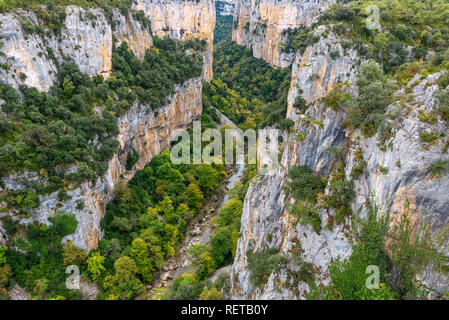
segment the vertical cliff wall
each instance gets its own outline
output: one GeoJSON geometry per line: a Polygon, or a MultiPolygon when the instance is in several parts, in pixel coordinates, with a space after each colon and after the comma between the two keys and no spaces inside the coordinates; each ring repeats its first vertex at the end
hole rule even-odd
{"type": "Polygon", "coordinates": [[[232,39],[239,44],[253,49],[254,57],[263,59],[271,65],[282,68],[291,64],[293,59],[293,54],[282,53],[281,44],[285,39],[284,31],[290,28],[293,29],[303,25],[309,25],[317,14],[328,7],[328,5],[335,1],[313,0],[296,1],[258,0],[237,0],[234,15],[234,22],[232,35],[232,39]]]}
{"type": "MultiPolygon", "coordinates": [[[[410,98],[393,124],[393,134],[384,144],[387,148],[382,147],[376,136],[370,138],[364,137],[359,130],[351,131],[345,128],[346,112],[333,110],[320,101],[339,82],[349,84],[349,90],[354,90],[355,76],[359,67],[357,53],[352,50],[343,50],[340,44],[345,39],[340,39],[330,32],[326,37],[322,36],[325,27],[319,27],[314,33],[321,36],[319,41],[306,49],[303,55],[298,54],[293,64],[291,88],[289,93],[287,117],[295,121],[294,129],[290,132],[286,140],[280,167],[267,175],[257,176],[248,189],[243,208],[241,233],[231,274],[231,286],[230,297],[236,299],[303,299],[310,288],[305,282],[296,280],[301,266],[293,256],[298,255],[307,263],[311,263],[316,285],[328,285],[328,266],[338,258],[345,259],[351,255],[355,240],[351,226],[351,217],[346,217],[343,224],[334,224],[334,209],[319,209],[322,230],[318,233],[309,225],[303,225],[288,213],[287,204],[294,202],[283,190],[289,169],[295,166],[307,165],[318,175],[328,177],[335,168],[335,158],[326,151],[329,147],[337,147],[344,151],[345,175],[347,180],[351,180],[351,170],[359,160],[356,154],[361,148],[366,166],[364,172],[354,180],[355,200],[350,204],[354,216],[363,217],[367,211],[366,204],[369,200],[380,205],[380,213],[393,212],[392,222],[397,224],[401,213],[407,213],[415,228],[422,222],[428,221],[435,235],[449,225],[449,199],[447,192],[449,185],[449,177],[434,178],[428,169],[431,163],[448,157],[444,150],[447,136],[430,146],[423,144],[419,135],[426,130],[433,130],[443,134],[447,132],[447,126],[441,119],[430,125],[419,120],[419,108],[424,108],[426,113],[437,110],[435,95],[438,90],[437,80],[440,74],[433,74],[424,79],[419,74],[404,88],[395,93],[398,98],[409,92],[410,98]],[[247,255],[248,250],[262,251],[268,248],[276,248],[289,257],[289,263],[278,272],[273,272],[263,286],[257,287],[251,283],[247,255]],[[292,105],[299,94],[311,105],[305,113],[298,112],[292,105]],[[331,58],[330,50],[339,50],[339,58],[331,58]]],[[[443,275],[429,270],[418,276],[435,297],[449,290],[449,279],[443,275]]],[[[387,114],[398,110],[397,105],[393,104],[387,108],[387,114]]],[[[441,251],[447,254],[449,249],[442,246],[441,251]]],[[[330,194],[327,187],[324,195],[330,194]]]]}
{"type": "MultiPolygon", "coordinates": [[[[136,104],[124,115],[118,119],[119,133],[117,137],[119,144],[117,152],[110,161],[107,172],[94,183],[85,182],[78,188],[66,191],[71,200],[59,201],[56,193],[40,196],[40,206],[30,212],[30,218],[24,219],[16,216],[11,212],[1,212],[0,216],[9,215],[24,224],[37,220],[44,223],[48,222],[48,217],[61,210],[73,212],[78,220],[78,228],[74,234],[67,236],[64,240],[70,239],[79,247],[89,250],[96,247],[103,234],[100,227],[100,222],[105,213],[106,204],[113,199],[114,189],[118,182],[130,180],[135,172],[142,168],[164,149],[170,146],[170,139],[181,130],[200,117],[202,110],[202,81],[212,78],[212,53],[213,31],[215,23],[215,9],[212,1],[140,1],[135,6],[135,10],[144,10],[150,19],[153,33],[160,36],[168,36],[181,40],[197,38],[206,40],[208,44],[205,56],[202,78],[195,78],[175,87],[175,92],[170,98],[168,104],[156,110],[151,110],[150,106],[136,104]],[[128,153],[133,149],[139,153],[139,160],[129,172],[125,167],[128,153]]],[[[115,37],[117,45],[124,41],[138,57],[143,58],[146,49],[152,45],[151,31],[133,18],[132,14],[122,15],[119,10],[113,9],[112,16],[114,27],[100,9],[85,9],[74,6],[67,6],[59,35],[48,31],[40,22],[34,12],[22,10],[1,14],[0,36],[2,40],[0,46],[1,80],[17,88],[23,84],[44,91],[48,90],[54,83],[58,65],[66,60],[73,60],[82,71],[90,75],[102,75],[107,78],[111,75],[113,42],[115,37]],[[44,32],[36,32],[38,26],[42,26],[44,32]],[[27,28],[24,22],[32,27],[27,28]]],[[[13,175],[3,180],[4,189],[15,190],[23,188],[22,179],[37,179],[37,173],[28,172],[20,175],[13,175]]],[[[6,242],[6,234],[0,224],[0,243],[6,242]]]]}
{"type": "Polygon", "coordinates": [[[58,65],[65,59],[71,59],[77,64],[81,71],[91,75],[102,74],[105,78],[110,75],[112,63],[112,57],[113,35],[119,43],[126,41],[137,56],[142,57],[146,49],[150,47],[152,43],[150,32],[139,23],[133,19],[131,14],[124,16],[117,10],[113,10],[113,16],[117,26],[113,29],[100,9],[85,9],[74,6],[68,6],[65,10],[65,18],[62,22],[60,35],[49,33],[39,20],[34,12],[21,10],[0,15],[1,22],[0,29],[0,34],[3,44],[0,48],[0,61],[4,66],[0,71],[2,81],[8,83],[17,88],[21,84],[36,88],[42,91],[47,91],[54,82],[58,65]],[[24,22],[29,22],[33,26],[41,26],[45,32],[45,34],[23,28],[24,22]]]}
{"type": "Polygon", "coordinates": [[[178,0],[137,0],[134,6],[134,10],[143,10],[152,22],[152,29],[154,34],[158,36],[169,36],[175,39],[183,40],[195,38],[207,40],[208,46],[204,56],[204,66],[203,75],[206,80],[211,80],[213,73],[212,69],[213,53],[213,34],[215,26],[215,5],[213,0],[190,0],[186,1],[178,0]]]}

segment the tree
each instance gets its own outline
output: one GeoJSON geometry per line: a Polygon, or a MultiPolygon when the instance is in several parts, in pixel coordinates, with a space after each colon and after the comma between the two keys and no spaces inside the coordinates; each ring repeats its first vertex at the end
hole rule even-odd
{"type": "Polygon", "coordinates": [[[174,208],[172,204],[172,200],[167,196],[165,196],[163,200],[160,202],[159,202],[157,207],[158,211],[162,213],[165,217],[165,215],[169,215],[174,213],[174,208]]]}
{"type": "Polygon", "coordinates": [[[230,199],[227,204],[223,207],[221,209],[218,216],[219,216],[219,225],[222,226],[230,225],[238,219],[240,218],[242,212],[243,204],[241,200],[237,199],[230,199]]]}
{"type": "Polygon", "coordinates": [[[212,256],[218,267],[226,265],[232,262],[232,250],[233,248],[232,233],[233,230],[231,225],[227,227],[222,227],[218,229],[212,237],[211,240],[212,256]]]}
{"type": "Polygon", "coordinates": [[[206,287],[205,287],[200,295],[199,300],[221,300],[223,299],[221,291],[214,287],[214,288],[209,289],[206,287]]]}
{"type": "Polygon", "coordinates": [[[104,280],[104,287],[108,290],[110,299],[114,299],[118,298],[125,299],[130,299],[136,295],[142,293],[144,289],[142,284],[136,276],[138,268],[134,260],[127,256],[123,256],[115,261],[114,266],[115,274],[106,276],[104,280]]]}
{"type": "Polygon", "coordinates": [[[63,247],[63,257],[64,265],[76,265],[78,266],[86,261],[87,257],[87,253],[83,250],[73,245],[71,241],[67,241],[67,242],[63,247]]]}
{"type": "Polygon", "coordinates": [[[93,279],[96,280],[101,276],[102,271],[105,271],[105,267],[103,265],[105,258],[98,252],[93,252],[90,257],[87,258],[87,268],[93,279]]]}
{"type": "Polygon", "coordinates": [[[137,269],[137,273],[141,275],[145,283],[150,283],[152,279],[152,273],[154,270],[154,266],[150,257],[150,252],[149,252],[147,243],[141,238],[137,238],[133,240],[132,245],[130,250],[130,254],[136,263],[137,269]]]}
{"type": "Polygon", "coordinates": [[[316,199],[317,193],[324,191],[324,183],[315,175],[311,169],[306,166],[301,166],[299,167],[294,167],[289,170],[288,175],[290,181],[286,183],[286,190],[297,200],[307,200],[314,203],[316,199]]]}
{"type": "Polygon", "coordinates": [[[196,184],[191,183],[186,189],[181,196],[181,200],[188,205],[190,209],[196,212],[197,211],[202,207],[203,194],[196,184]]]}
{"type": "Polygon", "coordinates": [[[198,268],[196,272],[200,281],[206,278],[211,275],[215,268],[215,262],[212,257],[211,252],[211,248],[207,245],[203,244],[199,244],[192,247],[189,251],[189,259],[194,267],[198,268]]]}

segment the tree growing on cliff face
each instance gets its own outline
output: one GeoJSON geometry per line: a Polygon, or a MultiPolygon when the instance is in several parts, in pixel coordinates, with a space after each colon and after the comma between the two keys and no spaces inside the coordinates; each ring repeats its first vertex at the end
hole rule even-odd
{"type": "Polygon", "coordinates": [[[357,76],[357,80],[358,94],[353,101],[349,113],[349,121],[352,126],[357,128],[361,128],[365,134],[370,135],[374,134],[384,119],[385,111],[390,101],[389,96],[394,88],[391,82],[388,81],[381,68],[374,62],[368,62],[362,65],[357,76]]]}

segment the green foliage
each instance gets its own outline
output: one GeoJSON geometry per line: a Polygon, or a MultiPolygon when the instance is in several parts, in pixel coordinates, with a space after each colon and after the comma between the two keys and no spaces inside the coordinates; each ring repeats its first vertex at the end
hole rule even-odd
{"type": "Polygon", "coordinates": [[[385,110],[389,103],[389,96],[391,93],[393,88],[391,84],[385,76],[381,68],[375,62],[368,62],[360,67],[357,79],[358,94],[353,101],[352,105],[349,112],[349,122],[354,127],[361,128],[366,135],[370,135],[374,134],[384,120],[385,110]]]}
{"type": "Polygon", "coordinates": [[[429,226],[424,224],[413,235],[410,222],[410,212],[406,211],[397,225],[391,224],[390,215],[379,217],[377,207],[371,206],[366,217],[355,225],[359,241],[353,248],[353,252],[347,261],[337,260],[329,268],[329,273],[331,280],[329,286],[320,289],[314,288],[313,298],[328,299],[365,300],[415,299],[420,297],[423,292],[420,283],[416,279],[416,275],[426,268],[431,267],[437,272],[444,272],[444,265],[449,259],[437,251],[447,238],[446,233],[436,235],[432,233],[429,226]],[[369,275],[366,271],[367,267],[373,265],[379,267],[380,288],[376,290],[367,290],[366,281],[369,275]],[[394,278],[392,274],[399,274],[394,278]]]}
{"type": "Polygon", "coordinates": [[[86,8],[87,7],[101,7],[105,12],[106,16],[112,16],[112,8],[119,8],[123,14],[127,13],[131,5],[131,0],[105,0],[101,1],[89,0],[50,0],[52,1],[44,0],[3,0],[0,4],[0,12],[7,12],[18,8],[31,9],[35,11],[39,12],[44,9],[40,6],[46,6],[45,10],[53,11],[59,7],[62,6],[74,5],[86,8]]]}
{"type": "Polygon", "coordinates": [[[283,254],[279,254],[279,250],[275,248],[271,248],[264,251],[258,252],[254,252],[250,250],[247,251],[247,259],[248,263],[247,268],[250,272],[250,276],[249,279],[252,284],[257,287],[263,286],[267,282],[269,277],[273,272],[277,272],[289,262],[288,258],[283,254]]]}
{"type": "Polygon", "coordinates": [[[332,173],[328,185],[329,194],[324,197],[325,201],[323,203],[325,207],[332,207],[336,209],[334,220],[337,224],[341,224],[344,220],[345,217],[351,215],[352,211],[350,207],[350,204],[353,200],[355,196],[354,185],[354,181],[346,179],[344,168],[342,161],[339,161],[335,170],[332,173]]]}
{"type": "Polygon", "coordinates": [[[11,237],[15,235],[18,229],[17,224],[10,216],[5,216],[1,218],[1,220],[3,229],[4,229],[9,237],[11,237]]]}
{"type": "Polygon", "coordinates": [[[219,213],[219,218],[218,222],[220,226],[224,226],[233,224],[234,223],[238,223],[240,219],[242,213],[243,203],[241,200],[237,199],[233,198],[235,199],[230,199],[226,205],[222,207],[219,213]]]}
{"type": "Polygon", "coordinates": [[[440,160],[431,164],[430,169],[430,170],[433,175],[440,176],[444,175],[449,173],[449,160],[440,160]]]}
{"type": "Polygon", "coordinates": [[[447,16],[449,8],[449,4],[443,0],[434,1],[430,0],[419,1],[409,0],[399,0],[391,1],[381,0],[367,1],[359,0],[354,1],[339,3],[332,5],[329,10],[320,15],[317,25],[334,25],[333,31],[338,35],[351,40],[350,46],[357,50],[359,55],[365,59],[372,59],[382,65],[384,72],[393,74],[399,70],[403,65],[426,59],[427,52],[437,51],[438,65],[442,64],[443,52],[448,48],[449,30],[447,22],[447,16]],[[366,22],[370,13],[365,10],[370,6],[377,6],[380,10],[380,23],[382,30],[368,30],[366,22]],[[413,48],[409,54],[409,47],[413,48]]]}
{"type": "Polygon", "coordinates": [[[135,164],[136,164],[140,157],[138,152],[133,149],[128,153],[128,155],[126,163],[126,170],[131,170],[135,164]]]}
{"type": "MultiPolygon", "coordinates": [[[[125,87],[132,87],[135,93],[141,102],[150,105],[154,109],[167,104],[168,98],[174,91],[174,84],[183,84],[187,79],[198,77],[202,74],[202,70],[203,60],[200,51],[204,50],[206,42],[198,40],[191,40],[184,42],[178,42],[169,38],[161,39],[155,36],[153,39],[153,46],[146,52],[143,62],[132,54],[128,49],[125,41],[114,51],[112,59],[116,85],[118,88],[125,87]],[[193,49],[192,54],[185,53],[188,49],[193,49]]],[[[129,95],[126,91],[122,91],[125,96],[129,95]]],[[[132,104],[133,101],[127,100],[128,104],[132,104]]]]}
{"type": "Polygon", "coordinates": [[[31,293],[32,297],[38,299],[49,299],[59,297],[63,297],[67,299],[75,299],[79,298],[78,293],[67,289],[65,285],[65,280],[67,276],[65,272],[66,263],[71,262],[79,262],[78,266],[81,270],[85,270],[83,250],[76,248],[68,243],[64,247],[61,243],[61,239],[65,236],[74,232],[76,228],[77,224],[76,218],[73,214],[61,212],[47,219],[53,224],[49,226],[35,222],[26,226],[25,238],[20,237],[14,242],[15,246],[25,252],[20,251],[10,247],[6,253],[7,258],[12,270],[12,276],[19,285],[31,293]]]}
{"type": "Polygon", "coordinates": [[[68,266],[69,265],[75,265],[80,266],[85,262],[87,258],[87,254],[85,250],[78,248],[74,245],[73,245],[71,241],[66,241],[68,242],[64,245],[62,250],[63,260],[64,265],[68,266]]]}
{"type": "Polygon", "coordinates": [[[329,93],[326,97],[323,98],[323,102],[329,107],[337,111],[341,110],[345,107],[347,107],[351,100],[351,95],[347,92],[344,91],[344,86],[340,83],[338,83],[329,93]]]}
{"type": "Polygon", "coordinates": [[[420,136],[420,140],[423,142],[428,143],[432,143],[439,139],[440,138],[440,134],[439,136],[438,132],[432,130],[431,132],[425,131],[421,132],[420,136]]]}
{"type": "Polygon", "coordinates": [[[216,263],[218,267],[224,266],[233,263],[233,248],[234,244],[232,240],[232,236],[233,230],[232,226],[227,226],[225,227],[221,227],[217,229],[211,239],[210,244],[211,245],[213,258],[216,263]]]}
{"type": "MultiPolygon", "coordinates": [[[[160,269],[167,258],[175,253],[176,247],[184,236],[187,224],[192,217],[196,215],[213,193],[224,176],[224,166],[215,164],[211,165],[204,164],[195,166],[183,164],[175,165],[170,161],[170,152],[167,148],[160,156],[156,156],[144,169],[137,171],[133,179],[127,185],[121,184],[117,187],[115,200],[108,204],[106,215],[101,223],[105,233],[105,237],[99,244],[99,250],[105,258],[104,262],[105,272],[102,278],[105,297],[113,299],[121,295],[129,296],[137,293],[140,287],[139,283],[151,283],[154,272],[160,269]],[[114,274],[114,264],[121,255],[126,255],[135,262],[136,268],[135,276],[130,283],[120,285],[114,274]],[[128,288],[122,294],[117,288],[121,286],[128,288]]],[[[203,279],[215,269],[215,261],[212,256],[212,249],[208,247],[207,252],[194,257],[198,263],[198,278],[203,279]]],[[[203,130],[208,129],[204,125],[203,130]]]]}
{"type": "Polygon", "coordinates": [[[446,90],[440,90],[437,94],[436,96],[439,101],[438,107],[439,113],[440,111],[441,116],[444,120],[449,121],[449,89],[444,89],[446,90]]]}
{"type": "Polygon", "coordinates": [[[280,70],[272,68],[263,60],[254,58],[250,50],[230,41],[223,41],[215,47],[214,56],[214,80],[210,86],[206,85],[204,90],[207,101],[223,113],[243,129],[263,127],[269,125],[279,124],[285,118],[287,107],[287,99],[291,75],[291,67],[280,70]]]}
{"type": "Polygon", "coordinates": [[[351,170],[351,171],[350,175],[353,180],[357,180],[364,171],[367,163],[365,160],[361,160],[355,163],[351,170]]]}
{"type": "Polygon", "coordinates": [[[293,29],[290,28],[283,31],[283,36],[287,39],[283,44],[282,42],[281,48],[282,52],[289,53],[293,53],[299,51],[302,55],[308,46],[313,44],[319,41],[319,37],[315,37],[311,28],[309,27],[302,27],[293,29]]]}
{"type": "Polygon", "coordinates": [[[89,257],[87,260],[87,269],[91,275],[94,280],[98,279],[101,275],[101,273],[106,269],[103,265],[105,258],[98,252],[93,252],[89,257]]]}
{"type": "Polygon", "coordinates": [[[324,192],[324,185],[323,181],[316,176],[311,169],[306,166],[301,166],[299,167],[294,167],[289,170],[288,175],[290,181],[286,183],[285,188],[296,200],[306,200],[314,203],[316,199],[316,194],[319,192],[324,192]]]}
{"type": "Polygon", "coordinates": [[[215,262],[213,258],[212,259],[211,248],[207,245],[203,244],[199,244],[192,247],[189,251],[189,258],[193,266],[197,269],[196,273],[199,280],[203,280],[209,277],[215,269],[215,262]]]}
{"type": "Polygon", "coordinates": [[[213,288],[209,289],[206,287],[205,287],[199,297],[199,300],[221,300],[223,299],[222,294],[217,288],[213,288]]]}
{"type": "Polygon", "coordinates": [[[130,299],[135,296],[143,292],[144,288],[140,280],[136,276],[138,268],[134,260],[127,256],[122,256],[114,262],[114,275],[110,274],[105,277],[103,281],[103,285],[109,295],[108,294],[107,299],[113,300],[120,299],[130,299]]]}
{"type": "Polygon", "coordinates": [[[175,279],[173,283],[172,289],[170,293],[170,299],[175,300],[194,300],[198,298],[202,291],[203,287],[203,283],[198,280],[195,274],[189,273],[184,273],[183,275],[175,279]]]}
{"type": "Polygon", "coordinates": [[[286,182],[284,188],[295,200],[295,202],[291,208],[290,213],[298,218],[298,222],[304,225],[310,224],[317,233],[321,230],[321,220],[316,207],[315,207],[318,195],[324,192],[325,185],[323,181],[316,176],[311,169],[306,166],[301,166],[299,167],[294,167],[289,170],[288,175],[290,181],[286,182]]]}
{"type": "Polygon", "coordinates": [[[307,201],[296,201],[291,210],[290,209],[290,214],[294,215],[294,216],[298,217],[298,222],[304,225],[311,225],[315,232],[319,233],[321,230],[321,226],[322,222],[317,209],[314,203],[307,201]]]}
{"type": "Polygon", "coordinates": [[[233,16],[231,15],[227,15],[225,16],[218,14],[216,16],[216,23],[214,31],[214,45],[226,40],[231,40],[232,36],[232,32],[233,16]]]}
{"type": "MultiPolygon", "coordinates": [[[[1,109],[8,115],[0,117],[0,176],[5,176],[14,171],[26,170],[39,172],[43,177],[48,176],[48,184],[44,185],[37,182],[28,182],[27,187],[20,195],[13,192],[2,195],[10,208],[16,208],[23,211],[38,205],[38,195],[53,192],[70,183],[78,184],[84,181],[94,181],[106,171],[109,159],[116,151],[118,144],[115,137],[118,133],[117,116],[123,115],[136,101],[136,97],[141,102],[156,108],[166,104],[168,96],[173,93],[175,84],[181,84],[189,78],[201,76],[202,70],[202,55],[198,52],[204,49],[205,42],[197,40],[180,43],[170,39],[154,38],[154,46],[146,52],[144,61],[137,59],[124,43],[113,52],[112,65],[112,76],[106,81],[100,76],[91,78],[80,72],[75,64],[70,62],[61,65],[57,74],[57,84],[47,93],[40,92],[33,88],[20,86],[20,93],[5,84],[0,84],[0,98],[6,100],[1,109]],[[101,106],[101,111],[94,113],[94,106],[101,106]],[[78,169],[74,172],[68,169],[74,166],[78,169]],[[23,95],[23,102],[18,96],[23,95]]],[[[138,160],[138,154],[133,151],[127,162],[128,169],[138,160]]]]}
{"type": "Polygon", "coordinates": [[[4,245],[5,246],[0,247],[0,265],[6,264],[7,260],[7,258],[5,254],[5,253],[7,249],[8,248],[4,245]]]}

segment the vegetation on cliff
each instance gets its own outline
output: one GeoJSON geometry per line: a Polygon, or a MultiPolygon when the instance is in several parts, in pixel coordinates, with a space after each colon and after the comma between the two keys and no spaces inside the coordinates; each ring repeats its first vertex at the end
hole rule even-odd
{"type": "MultiPolygon", "coordinates": [[[[204,41],[188,41],[181,44],[173,40],[154,38],[154,47],[146,51],[143,61],[138,60],[124,43],[113,52],[113,74],[107,81],[101,76],[90,77],[80,72],[75,64],[71,62],[62,64],[57,75],[57,83],[46,93],[22,85],[18,91],[6,84],[0,84],[0,98],[5,100],[0,109],[5,113],[0,115],[0,177],[5,177],[12,173],[37,172],[39,177],[36,181],[23,179],[24,188],[20,190],[11,190],[0,195],[0,200],[6,201],[9,209],[14,208],[25,214],[27,210],[39,205],[38,195],[50,193],[72,184],[77,185],[85,181],[96,181],[107,169],[109,160],[116,151],[118,145],[115,138],[118,133],[117,118],[127,112],[134,103],[149,105],[154,109],[167,104],[168,98],[174,91],[174,84],[181,84],[191,77],[199,77],[202,72],[202,57],[198,52],[204,49],[204,41]],[[77,170],[68,170],[73,167],[77,170]]],[[[60,200],[67,199],[63,191],[60,196],[60,200]]]]}
{"type": "Polygon", "coordinates": [[[261,59],[254,58],[250,50],[230,41],[224,41],[216,46],[214,57],[214,78],[210,85],[205,86],[206,97],[210,103],[243,129],[264,127],[270,125],[278,125],[282,128],[288,128],[291,124],[285,117],[287,108],[287,97],[290,84],[291,67],[280,70],[273,68],[261,59]]]}

